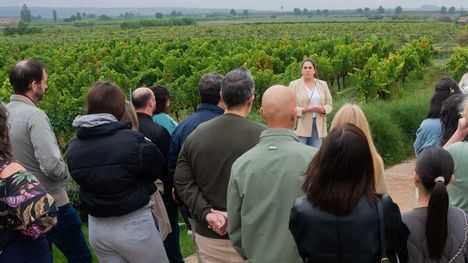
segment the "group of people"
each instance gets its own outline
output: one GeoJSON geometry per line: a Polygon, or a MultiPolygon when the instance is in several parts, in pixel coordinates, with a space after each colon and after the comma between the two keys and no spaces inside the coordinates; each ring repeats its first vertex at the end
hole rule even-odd
{"type": "MultiPolygon", "coordinates": [[[[465,139],[468,134],[468,105],[460,97],[457,107],[440,99],[438,94],[447,89],[443,83],[437,86],[428,118],[439,115],[447,108],[463,107],[463,113],[452,118],[450,128],[441,128],[448,136],[443,148],[424,141],[419,134],[430,133],[418,131],[418,157],[413,177],[418,193],[418,207],[402,216],[398,207],[387,194],[383,161],[374,144],[366,116],[359,106],[347,103],[336,112],[328,134],[325,117],[332,111],[332,98],[326,82],[318,80],[316,64],[308,58],[301,63],[302,77],[286,86],[274,85],[264,92],[259,112],[267,127],[247,119],[255,98],[255,85],[250,72],[242,67],[225,74],[209,73],[202,76],[198,85],[200,101],[196,112],[178,124],[167,114],[171,97],[163,86],[135,88],[130,102],[115,83],[100,80],[92,86],[85,99],[85,115],[77,116],[73,123],[77,135],[70,141],[63,161],[49,120],[44,112],[35,106],[48,88],[45,64],[34,60],[20,61],[12,67],[9,77],[14,93],[6,106],[0,106],[0,262],[53,262],[49,246],[52,242],[66,255],[68,262],[92,262],[91,254],[83,235],[79,213],[69,203],[65,185],[70,175],[79,186],[82,209],[88,214],[89,240],[100,262],[184,262],[180,252],[178,214],[180,209],[189,218],[199,262],[389,262],[468,262],[467,186],[466,182],[465,139]]],[[[455,93],[455,87],[449,86],[449,94],[455,93]]]]}

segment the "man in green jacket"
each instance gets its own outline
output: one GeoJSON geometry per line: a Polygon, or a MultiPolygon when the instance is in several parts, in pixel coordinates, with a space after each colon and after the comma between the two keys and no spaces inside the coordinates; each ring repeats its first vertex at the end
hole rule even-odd
{"type": "Polygon", "coordinates": [[[288,228],[291,207],[295,199],[305,194],[300,190],[308,165],[318,149],[298,143],[298,137],[292,130],[296,120],[296,106],[294,94],[287,87],[281,86],[273,86],[264,93],[260,113],[268,127],[260,136],[260,142],[254,147],[238,158],[232,166],[227,199],[228,225],[229,238],[235,249],[242,257],[250,262],[302,262],[293,238],[288,228]]]}

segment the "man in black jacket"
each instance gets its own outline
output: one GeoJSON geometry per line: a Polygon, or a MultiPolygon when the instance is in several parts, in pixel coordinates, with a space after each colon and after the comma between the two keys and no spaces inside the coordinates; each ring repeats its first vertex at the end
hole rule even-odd
{"type": "MultiPolygon", "coordinates": [[[[171,194],[174,186],[173,181],[173,177],[168,175],[168,162],[167,162],[171,137],[165,128],[155,123],[152,118],[152,114],[156,107],[156,103],[154,93],[148,88],[136,88],[132,95],[132,102],[136,110],[139,126],[139,131],[146,137],[156,144],[166,160],[164,163],[162,173],[162,179],[164,187],[163,201],[164,201],[171,225],[175,222],[178,223],[177,213],[170,213],[175,209],[179,208],[173,199],[171,194]]],[[[180,251],[179,236],[178,229],[173,229],[163,242],[166,250],[167,255],[171,263],[183,262],[183,258],[180,251]]]]}

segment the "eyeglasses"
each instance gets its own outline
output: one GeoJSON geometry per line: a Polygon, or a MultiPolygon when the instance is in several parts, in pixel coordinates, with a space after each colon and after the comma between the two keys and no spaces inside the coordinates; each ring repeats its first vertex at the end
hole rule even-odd
{"type": "Polygon", "coordinates": [[[303,69],[313,69],[313,67],[303,67],[303,69]]]}

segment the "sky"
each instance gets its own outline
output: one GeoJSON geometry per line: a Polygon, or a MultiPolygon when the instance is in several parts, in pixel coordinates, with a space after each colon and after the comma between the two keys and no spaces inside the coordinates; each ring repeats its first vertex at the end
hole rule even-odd
{"type": "Polygon", "coordinates": [[[233,1],[223,0],[130,0],[0,0],[0,6],[20,6],[24,4],[31,6],[56,7],[97,7],[101,8],[110,7],[177,7],[200,8],[228,8],[258,10],[281,10],[282,5],[285,10],[291,10],[295,7],[313,9],[354,9],[362,7],[376,8],[381,5],[385,8],[393,8],[400,5],[404,8],[418,8],[423,5],[449,6],[455,6],[457,9],[461,7],[468,8],[468,0],[370,0],[300,0],[296,1],[290,0],[237,0],[233,1]]]}

